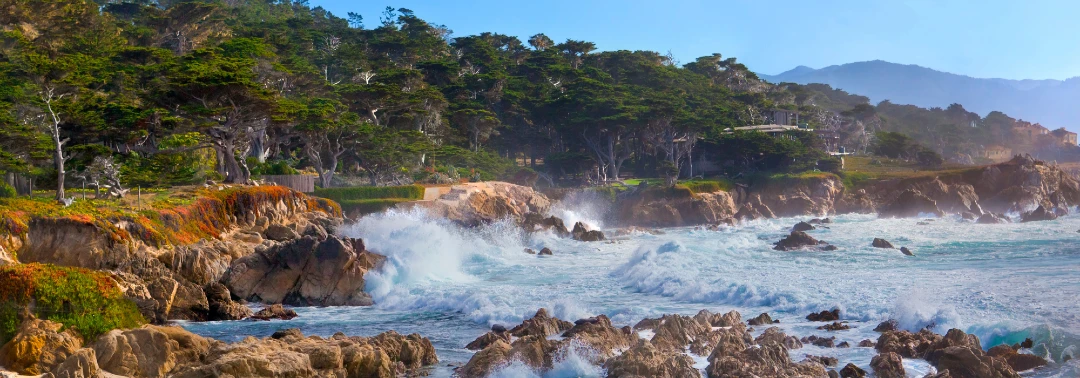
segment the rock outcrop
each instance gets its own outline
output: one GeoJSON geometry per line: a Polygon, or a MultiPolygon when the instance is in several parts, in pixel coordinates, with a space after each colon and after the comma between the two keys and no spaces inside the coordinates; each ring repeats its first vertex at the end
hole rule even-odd
{"type": "Polygon", "coordinates": [[[876,356],[872,359],[870,365],[873,370],[876,377],[879,378],[906,378],[906,373],[902,361],[902,357],[895,353],[884,353],[876,356]]]}
{"type": "Polygon", "coordinates": [[[370,338],[336,335],[328,339],[317,337],[304,337],[299,331],[283,332],[266,339],[249,338],[237,343],[229,344],[198,336],[178,327],[148,326],[126,330],[113,330],[103,335],[92,345],[82,346],[77,337],[57,332],[58,324],[46,321],[31,320],[24,322],[17,337],[3,347],[4,359],[10,351],[17,359],[0,361],[6,367],[18,373],[35,375],[49,373],[58,378],[127,377],[319,377],[327,376],[392,378],[400,376],[437,363],[438,359],[429,340],[416,334],[404,336],[391,331],[370,338]]]}
{"type": "Polygon", "coordinates": [[[617,195],[615,202],[613,215],[622,226],[653,227],[675,227],[718,223],[736,216],[736,205],[731,194],[723,191],[712,193],[695,193],[683,187],[666,188],[653,186],[638,186],[617,195]]]}
{"type": "Polygon", "coordinates": [[[371,297],[362,291],[365,283],[363,276],[366,272],[379,266],[385,257],[364,250],[362,241],[347,238],[341,239],[334,237],[321,241],[308,235],[290,242],[259,248],[255,253],[236,260],[221,280],[236,297],[252,302],[309,306],[372,305],[371,297]]]}
{"type": "Polygon", "coordinates": [[[419,201],[398,204],[403,208],[422,208],[432,215],[442,217],[463,225],[470,227],[506,219],[511,219],[520,224],[525,220],[527,213],[546,214],[552,202],[544,195],[528,187],[502,182],[483,182],[454,185],[444,194],[433,200],[419,201]]]}
{"type": "Polygon", "coordinates": [[[571,233],[575,240],[587,242],[602,241],[606,239],[604,233],[598,230],[589,230],[585,224],[581,222],[576,222],[571,233]]]}

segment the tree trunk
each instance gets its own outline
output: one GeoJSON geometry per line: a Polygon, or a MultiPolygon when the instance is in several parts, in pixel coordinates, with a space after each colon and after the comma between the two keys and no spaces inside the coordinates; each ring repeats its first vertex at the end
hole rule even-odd
{"type": "Polygon", "coordinates": [[[237,159],[233,140],[229,139],[222,144],[221,150],[224,170],[225,179],[224,182],[238,184],[247,184],[249,177],[249,173],[245,173],[246,168],[241,166],[237,159]]]}
{"type": "Polygon", "coordinates": [[[59,201],[66,199],[65,192],[65,178],[64,157],[62,151],[62,144],[58,140],[54,154],[55,167],[57,171],[57,180],[56,199],[59,201]]]}

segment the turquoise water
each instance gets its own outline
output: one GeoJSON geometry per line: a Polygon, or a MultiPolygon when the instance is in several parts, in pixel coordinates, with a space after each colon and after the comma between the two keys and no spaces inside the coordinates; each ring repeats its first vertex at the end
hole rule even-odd
{"type": "MultiPolygon", "coordinates": [[[[291,321],[185,323],[188,330],[231,342],[249,335],[264,337],[281,328],[299,327],[307,334],[373,335],[391,329],[404,333],[419,333],[433,340],[442,361],[431,374],[445,377],[472,355],[462,347],[494,324],[514,325],[543,307],[567,321],[605,313],[619,326],[668,313],[693,314],[704,308],[716,312],[739,310],[746,319],[768,311],[788,333],[803,336],[827,334],[802,319],[808,313],[838,307],[856,329],[827,333],[852,344],[879,336],[871,330],[883,319],[897,319],[904,328],[915,330],[933,324],[940,334],[954,327],[979,335],[985,347],[1033,338],[1037,344],[1033,352],[1060,362],[1067,356],[1080,356],[1080,246],[1080,216],[1027,224],[978,225],[955,218],[936,219],[917,226],[918,219],[880,219],[866,214],[834,217],[835,223],[809,233],[840,248],[830,252],[781,252],[770,249],[800,218],[755,221],[719,232],[692,228],[665,229],[662,235],[637,233],[606,243],[582,243],[545,234],[527,235],[507,223],[466,230],[417,212],[392,212],[368,217],[342,231],[345,235],[364,238],[370,249],[388,256],[388,263],[378,272],[369,272],[367,288],[377,305],[352,308],[298,308],[299,317],[291,321]],[[869,247],[875,236],[912,249],[916,256],[869,247]],[[550,247],[556,255],[540,257],[523,253],[524,248],[550,247]]],[[[797,361],[807,354],[831,356],[866,367],[876,351],[870,348],[828,349],[809,346],[791,352],[797,361]]],[[[580,355],[589,351],[566,350],[556,369],[544,376],[602,375],[602,371],[583,362],[580,355]]],[[[1026,375],[1041,377],[1074,377],[1080,375],[1080,358],[1026,375]]],[[[514,363],[495,375],[509,377],[542,375],[514,363]]],[[[921,360],[905,360],[910,376],[921,376],[931,369],[921,360]]],[[[562,211],[564,218],[588,219],[590,213],[583,208],[562,211]]]]}

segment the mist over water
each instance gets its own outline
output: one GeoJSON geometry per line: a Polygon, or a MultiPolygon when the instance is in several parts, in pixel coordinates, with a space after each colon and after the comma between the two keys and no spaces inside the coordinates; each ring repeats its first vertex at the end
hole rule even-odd
{"type": "MultiPolygon", "coordinates": [[[[638,233],[610,242],[582,243],[546,233],[527,235],[507,221],[468,230],[417,211],[393,211],[364,218],[340,231],[343,235],[363,238],[368,248],[389,258],[383,268],[367,273],[367,288],[377,304],[371,307],[301,308],[297,319],[283,322],[186,323],[193,332],[232,341],[248,335],[263,337],[280,328],[299,327],[307,334],[373,335],[391,329],[404,333],[416,332],[432,339],[442,360],[432,375],[445,377],[453,372],[446,364],[464,364],[473,353],[462,348],[494,324],[513,326],[543,307],[567,321],[606,313],[619,326],[668,313],[693,314],[702,309],[720,312],[739,310],[744,320],[768,311],[786,332],[800,336],[827,334],[802,318],[810,312],[840,308],[844,319],[852,320],[853,330],[828,333],[852,344],[879,337],[872,329],[881,321],[895,318],[904,329],[917,330],[931,325],[939,334],[956,327],[979,336],[986,348],[1002,343],[1018,343],[1029,337],[1037,341],[1033,352],[1057,361],[1080,354],[1080,315],[1076,299],[1080,297],[1080,247],[1076,247],[1080,216],[1068,216],[1055,221],[1020,224],[978,225],[947,216],[918,226],[919,219],[879,219],[871,215],[846,215],[833,218],[835,223],[809,233],[840,248],[830,252],[781,252],[770,249],[799,219],[792,218],[755,221],[717,231],[689,228],[665,229],[662,235],[638,233]],[[912,249],[916,257],[869,246],[875,236],[912,249]],[[552,248],[554,256],[529,255],[523,249],[552,248]]],[[[497,377],[544,377],[603,376],[603,371],[590,363],[587,347],[563,351],[552,371],[536,372],[520,362],[498,369],[497,377]]],[[[877,352],[870,348],[827,349],[810,346],[791,352],[795,361],[807,354],[831,356],[866,367],[877,352]]],[[[600,226],[603,212],[588,206],[588,200],[570,199],[556,207],[555,215],[600,226]]],[[[1037,377],[1075,377],[1080,369],[1076,359],[1038,372],[1037,377]]],[[[933,368],[920,360],[904,360],[910,372],[926,372],[933,368]]]]}

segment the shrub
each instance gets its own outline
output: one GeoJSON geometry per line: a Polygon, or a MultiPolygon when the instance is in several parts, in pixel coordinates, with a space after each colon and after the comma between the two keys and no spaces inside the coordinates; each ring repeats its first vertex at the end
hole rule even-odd
{"type": "Polygon", "coordinates": [[[0,182],[0,198],[13,198],[17,197],[16,189],[10,185],[5,182],[0,182]]]}
{"type": "Polygon", "coordinates": [[[717,180],[711,181],[686,181],[679,183],[695,193],[711,193],[730,190],[734,186],[730,181],[722,180],[717,180]]]}
{"type": "Polygon", "coordinates": [[[313,194],[316,196],[330,199],[344,206],[346,202],[359,200],[382,199],[391,198],[409,200],[416,200],[423,199],[425,188],[419,185],[407,185],[405,186],[388,186],[384,187],[368,186],[341,188],[318,188],[313,194]]]}
{"type": "Polygon", "coordinates": [[[19,324],[18,313],[26,307],[38,318],[54,321],[72,329],[86,340],[93,340],[100,335],[113,329],[138,327],[146,322],[134,302],[126,298],[108,273],[68,267],[60,267],[33,263],[8,266],[0,269],[0,344],[6,343],[17,331],[19,324]]]}

